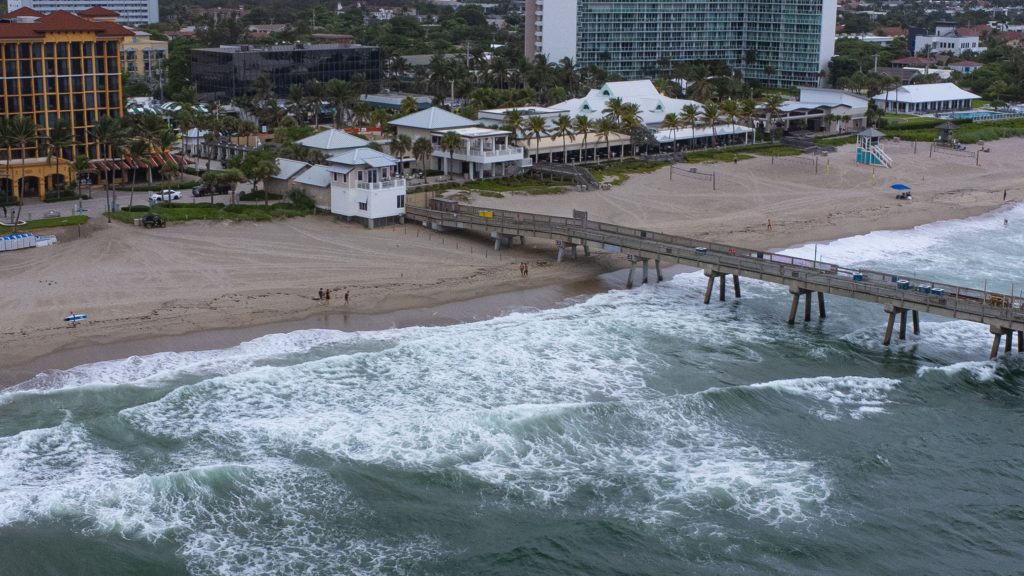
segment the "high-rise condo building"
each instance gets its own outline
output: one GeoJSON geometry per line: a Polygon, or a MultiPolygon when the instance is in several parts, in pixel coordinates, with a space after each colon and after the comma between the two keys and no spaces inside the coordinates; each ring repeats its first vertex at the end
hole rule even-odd
{"type": "Polygon", "coordinates": [[[63,184],[72,175],[68,160],[83,154],[95,159],[102,155],[93,129],[102,116],[118,117],[122,115],[121,42],[133,32],[107,18],[90,19],[59,11],[46,15],[27,8],[21,8],[0,18],[0,119],[24,118],[34,127],[34,136],[23,145],[0,149],[0,194],[6,197],[45,192],[63,184]],[[51,130],[58,118],[68,122],[73,142],[62,150],[53,150],[47,143],[51,130]]]}
{"type": "Polygon", "coordinates": [[[744,78],[775,86],[816,85],[834,52],[837,0],[526,0],[525,52],[528,59],[542,53],[552,62],[567,57],[582,67],[593,64],[629,79],[647,78],[679,61],[721,60],[742,73],[744,78]]]}
{"type": "Polygon", "coordinates": [[[74,13],[81,13],[93,7],[98,6],[117,13],[119,23],[135,26],[159,22],[159,11],[158,0],[8,0],[8,8],[12,12],[22,7],[30,8],[39,12],[46,14],[61,10],[74,13]]]}

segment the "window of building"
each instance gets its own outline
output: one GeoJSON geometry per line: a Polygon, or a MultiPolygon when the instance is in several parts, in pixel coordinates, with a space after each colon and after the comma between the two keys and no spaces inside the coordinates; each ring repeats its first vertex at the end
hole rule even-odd
{"type": "Polygon", "coordinates": [[[364,211],[366,211],[368,207],[367,202],[359,202],[358,205],[359,210],[364,211]]]}
{"type": "Polygon", "coordinates": [[[404,208],[405,206],[405,195],[399,195],[401,196],[397,196],[397,208],[404,208]]]}

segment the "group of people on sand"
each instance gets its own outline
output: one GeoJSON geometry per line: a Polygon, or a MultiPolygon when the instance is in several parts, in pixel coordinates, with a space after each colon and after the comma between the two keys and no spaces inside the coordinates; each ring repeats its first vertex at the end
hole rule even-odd
{"type": "MultiPolygon", "coordinates": [[[[322,304],[329,304],[331,299],[331,290],[329,287],[328,289],[320,288],[318,294],[318,300],[322,304]]],[[[345,292],[343,297],[345,305],[349,303],[350,295],[349,290],[345,287],[345,292]]]]}
{"type": "Polygon", "coordinates": [[[528,265],[526,262],[521,262],[519,269],[522,277],[527,277],[529,272],[528,265]]]}

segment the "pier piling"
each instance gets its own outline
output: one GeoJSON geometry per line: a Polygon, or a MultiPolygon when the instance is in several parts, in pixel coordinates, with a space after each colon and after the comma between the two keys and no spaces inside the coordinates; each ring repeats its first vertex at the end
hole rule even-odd
{"type": "Polygon", "coordinates": [[[906,340],[907,309],[900,309],[900,317],[899,336],[898,336],[900,340],[906,340]]]}
{"type": "Polygon", "coordinates": [[[734,273],[733,278],[734,294],[736,298],[740,298],[741,296],[740,282],[739,275],[735,274],[734,273]]]}
{"type": "Polygon", "coordinates": [[[804,314],[804,318],[805,322],[809,322],[811,318],[811,297],[812,295],[810,291],[802,291],[805,297],[804,314]]]}
{"type": "Polygon", "coordinates": [[[795,324],[795,319],[799,304],[800,294],[799,292],[794,292],[792,295],[792,301],[789,315],[787,323],[791,325],[795,324]]]}
{"type": "Polygon", "coordinates": [[[1006,331],[1006,340],[1005,345],[1004,352],[1008,354],[1012,351],[1013,337],[1013,331],[1006,331]]]}
{"type": "Polygon", "coordinates": [[[913,335],[919,335],[920,333],[919,313],[916,309],[912,313],[913,335]]]}
{"type": "Polygon", "coordinates": [[[883,340],[883,345],[888,346],[890,345],[897,309],[893,308],[888,310],[888,319],[886,328],[883,340]]]}
{"type": "Polygon", "coordinates": [[[648,284],[648,276],[649,266],[648,259],[644,258],[642,261],[642,284],[648,284]]]}
{"type": "Polygon", "coordinates": [[[819,318],[826,319],[826,313],[825,304],[824,293],[819,291],[817,293],[819,313],[819,318]]]}
{"type": "Polygon", "coordinates": [[[725,301],[726,289],[726,276],[723,274],[719,274],[719,301],[725,301]]]}
{"type": "Polygon", "coordinates": [[[662,272],[660,263],[660,259],[655,259],[655,264],[656,276],[657,282],[661,282],[664,280],[662,272]]]}
{"type": "Polygon", "coordinates": [[[1001,332],[995,332],[994,330],[992,349],[991,347],[990,359],[995,359],[997,358],[1000,345],[1001,336],[1002,336],[1001,332]]]}
{"type": "Polygon", "coordinates": [[[631,259],[630,264],[629,272],[627,277],[626,288],[631,290],[633,287],[633,278],[635,267],[635,261],[631,259]]]}
{"type": "Polygon", "coordinates": [[[711,274],[707,274],[708,278],[707,286],[704,298],[704,304],[709,304],[711,297],[714,285],[714,280],[715,276],[711,274]]]}

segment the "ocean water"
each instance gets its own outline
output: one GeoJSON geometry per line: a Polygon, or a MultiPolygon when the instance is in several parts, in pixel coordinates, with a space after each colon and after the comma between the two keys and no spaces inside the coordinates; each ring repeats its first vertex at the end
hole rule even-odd
{"type": "MultiPolygon", "coordinates": [[[[787,326],[789,298],[785,288],[744,280],[742,298],[702,305],[703,275],[687,272],[660,284],[580,298],[556,309],[519,311],[483,322],[354,333],[314,330],[266,336],[229,349],[132,357],[46,373],[0,395],[0,574],[366,574],[1020,574],[1024,568],[1024,360],[1014,355],[988,362],[989,333],[984,326],[923,315],[921,335],[881,346],[885,316],[879,306],[828,298],[828,319],[787,326]]],[[[1005,290],[1024,288],[1024,208],[1016,207],[982,217],[795,248],[790,253],[841,262],[1005,290]]]]}

